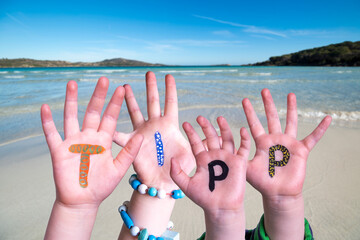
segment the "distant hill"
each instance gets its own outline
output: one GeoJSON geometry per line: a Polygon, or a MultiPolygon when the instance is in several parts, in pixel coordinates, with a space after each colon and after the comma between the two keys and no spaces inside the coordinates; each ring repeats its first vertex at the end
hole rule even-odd
{"type": "Polygon", "coordinates": [[[46,60],[37,60],[25,58],[11,59],[4,58],[0,60],[0,68],[23,68],[46,67],[117,67],[140,66],[164,66],[161,64],[153,64],[140,61],[124,59],[125,58],[119,58],[109,59],[98,62],[74,62],[46,60]]]}
{"type": "Polygon", "coordinates": [[[310,49],[301,51],[294,53],[274,57],[270,57],[268,61],[251,64],[249,65],[256,66],[360,66],[360,41],[354,42],[347,41],[342,43],[336,44],[332,44],[327,46],[310,49]]]}

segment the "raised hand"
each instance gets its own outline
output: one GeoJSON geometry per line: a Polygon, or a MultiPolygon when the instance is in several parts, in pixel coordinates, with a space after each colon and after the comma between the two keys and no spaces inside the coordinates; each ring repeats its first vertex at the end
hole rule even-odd
{"type": "Polygon", "coordinates": [[[112,138],[116,128],[116,123],[121,107],[125,92],[123,87],[118,87],[115,91],[101,119],[101,114],[108,88],[109,82],[107,78],[101,77],[98,82],[92,97],[88,105],[85,115],[81,132],[80,130],[77,115],[77,82],[71,81],[67,84],[66,97],[64,111],[64,132],[65,138],[63,141],[54,124],[49,106],[44,104],[41,109],[41,117],[44,133],[48,144],[52,159],[54,179],[56,186],[56,201],[65,206],[77,206],[84,205],[99,206],[102,201],[113,191],[124,175],[136,156],[141,144],[143,137],[139,135],[133,137],[114,160],[111,151],[112,138]],[[78,144],[86,144],[81,146],[78,144]]]}
{"type": "Polygon", "coordinates": [[[266,231],[271,239],[304,239],[304,203],[302,194],[302,190],[305,177],[307,159],[310,152],[326,131],[332,121],[330,116],[325,117],[320,124],[316,127],[314,131],[302,140],[297,140],[297,113],[296,96],[292,93],[288,94],[287,105],[287,114],[285,132],[282,133],[280,122],[274,102],[268,89],[261,91],[268,124],[268,133],[266,133],[248,99],[243,99],[243,106],[251,132],[256,145],[256,150],[254,158],[248,162],[247,175],[247,181],[262,194],[264,210],[264,222],[266,231]]]}
{"type": "Polygon", "coordinates": [[[245,230],[245,218],[243,206],[246,178],[246,165],[250,149],[250,137],[245,128],[240,129],[241,141],[241,145],[236,154],[234,143],[233,136],[225,118],[221,117],[217,119],[221,135],[221,143],[216,131],[207,119],[201,116],[196,119],[203,131],[206,138],[207,150],[198,135],[189,123],[184,123],[183,127],[187,135],[191,145],[193,153],[196,159],[197,167],[194,176],[190,177],[182,170],[181,163],[184,159],[178,158],[174,158],[172,161],[171,175],[175,182],[184,192],[184,193],[198,205],[204,209],[206,220],[206,233],[207,239],[231,239],[235,236],[244,236],[245,230]]]}
{"type": "Polygon", "coordinates": [[[194,165],[194,158],[191,153],[190,146],[179,130],[178,115],[177,92],[174,78],[170,75],[166,75],[165,82],[166,86],[164,114],[162,116],[160,105],[156,79],[154,73],[148,72],[146,75],[147,102],[148,120],[145,120],[139,108],[131,88],[129,85],[125,85],[125,98],[132,123],[134,131],[130,133],[122,133],[118,132],[114,134],[114,142],[123,147],[134,134],[141,133],[144,137],[144,141],[138,154],[133,164],[135,170],[140,180],[148,186],[153,186],[158,188],[162,188],[167,191],[173,190],[177,188],[170,176],[170,159],[173,157],[186,159],[181,165],[187,173],[193,169],[194,165]],[[164,157],[162,166],[158,166],[157,149],[155,135],[157,132],[161,134],[162,146],[164,157]]]}
{"type": "MultiPolygon", "coordinates": [[[[288,94],[286,127],[284,133],[282,133],[279,117],[271,95],[269,89],[263,89],[262,94],[268,125],[268,133],[266,133],[257,116],[248,98],[243,100],[243,106],[251,132],[256,145],[256,152],[252,161],[249,161],[247,171],[247,181],[265,196],[294,196],[301,194],[305,176],[306,164],[309,153],[316,144],[321,138],[327,129],[331,122],[331,117],[327,116],[323,120],[312,133],[302,140],[297,140],[297,115],[296,96],[292,93],[288,94]],[[286,164],[284,160],[282,164],[286,166],[274,166],[274,175],[270,177],[269,168],[270,161],[269,158],[269,152],[270,148],[277,145],[281,145],[287,149],[289,153],[289,158],[286,164]]],[[[275,160],[279,162],[284,159],[281,150],[275,150],[275,160]]]]}

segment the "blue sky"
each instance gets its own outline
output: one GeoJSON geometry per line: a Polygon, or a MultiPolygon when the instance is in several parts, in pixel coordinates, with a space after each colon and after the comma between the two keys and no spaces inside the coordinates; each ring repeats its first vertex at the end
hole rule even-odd
{"type": "Polygon", "coordinates": [[[39,1],[1,0],[0,5],[0,58],[18,58],[22,57],[38,59],[77,61],[99,61],[105,59],[120,57],[155,63],[189,65],[224,64],[243,64],[266,60],[270,57],[340,42],[360,40],[360,0],[324,1],[309,0],[297,1],[186,1],[142,1],[138,0],[128,1],[91,1],[39,1]]]}

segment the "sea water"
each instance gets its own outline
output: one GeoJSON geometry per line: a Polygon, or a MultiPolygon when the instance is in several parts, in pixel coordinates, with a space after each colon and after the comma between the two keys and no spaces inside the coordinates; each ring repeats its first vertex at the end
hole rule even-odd
{"type": "MultiPolygon", "coordinates": [[[[164,80],[166,73],[175,76],[178,92],[180,122],[187,121],[193,123],[196,116],[201,114],[210,119],[214,123],[217,116],[222,115],[227,118],[230,123],[239,126],[246,126],[246,122],[241,105],[242,100],[246,97],[250,99],[261,121],[266,124],[260,92],[264,88],[269,88],[277,107],[280,117],[283,121],[286,116],[286,95],[292,91],[297,97],[299,121],[304,122],[319,122],[327,113],[334,118],[333,124],[346,127],[360,127],[360,68],[340,67],[254,67],[212,66],[210,67],[153,67],[105,68],[43,68],[21,69],[0,69],[0,144],[31,136],[42,134],[40,115],[40,108],[43,103],[49,104],[58,130],[62,131],[62,123],[66,83],[70,80],[78,81],[79,103],[79,120],[81,124],[86,108],[98,78],[102,76],[108,77],[110,81],[108,101],[117,86],[127,84],[131,85],[142,112],[146,117],[146,102],[145,73],[150,70],[157,75],[160,99],[163,107],[165,87],[164,80]]],[[[130,123],[125,104],[119,118],[119,123],[130,123]]]]}

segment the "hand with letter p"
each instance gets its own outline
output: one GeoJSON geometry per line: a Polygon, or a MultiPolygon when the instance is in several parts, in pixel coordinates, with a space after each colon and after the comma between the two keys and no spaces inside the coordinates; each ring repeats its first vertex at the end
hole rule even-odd
{"type": "Polygon", "coordinates": [[[243,203],[246,179],[246,163],[248,158],[250,147],[250,136],[243,127],[240,132],[241,138],[241,145],[236,155],[233,137],[229,126],[225,118],[219,117],[217,121],[220,128],[222,143],[221,145],[217,132],[208,120],[201,116],[196,119],[206,138],[208,151],[206,150],[202,141],[192,126],[188,123],[184,123],[183,127],[191,145],[197,164],[197,168],[194,176],[190,177],[181,169],[180,164],[181,159],[172,158],[171,172],[171,176],[175,182],[187,196],[204,210],[206,225],[206,239],[231,239],[235,236],[244,236],[245,232],[245,217],[243,203]]]}

